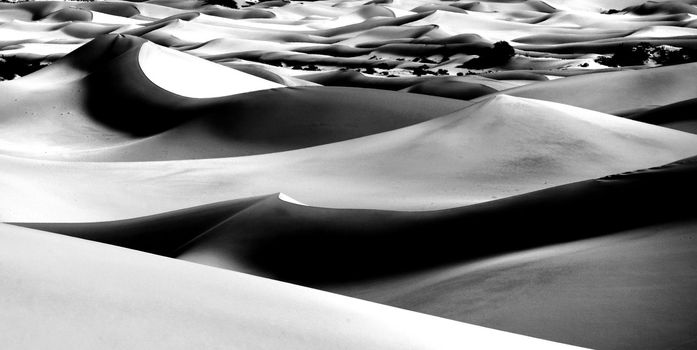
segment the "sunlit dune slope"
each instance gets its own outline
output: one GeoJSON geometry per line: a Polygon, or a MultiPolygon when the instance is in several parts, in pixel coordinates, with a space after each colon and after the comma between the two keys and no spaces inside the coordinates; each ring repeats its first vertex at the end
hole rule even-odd
{"type": "Polygon", "coordinates": [[[696,301],[692,293],[697,287],[697,272],[694,267],[697,257],[697,223],[692,219],[662,225],[643,227],[616,234],[498,256],[469,263],[461,263],[390,278],[373,279],[358,283],[342,283],[322,287],[326,290],[461,321],[596,349],[692,349],[695,345],[694,338],[696,301]]]}
{"type": "Polygon", "coordinates": [[[397,212],[316,208],[290,203],[287,195],[272,195],[222,203],[118,222],[84,223],[26,223],[21,225],[153,252],[196,262],[298,282],[347,295],[453,319],[537,337],[589,347],[691,348],[691,331],[694,327],[693,303],[695,248],[693,210],[682,200],[697,194],[694,178],[697,164],[693,158],[659,167],[591,180],[471,206],[431,212],[397,212]],[[659,335],[653,333],[655,321],[666,327],[659,335]]]}
{"type": "Polygon", "coordinates": [[[3,221],[76,221],[109,220],[140,216],[215,202],[279,192],[286,193],[304,203],[324,207],[420,210],[455,207],[513,195],[571,182],[659,165],[693,155],[697,146],[697,136],[582,109],[547,102],[500,96],[449,115],[397,130],[335,143],[292,151],[244,157],[164,162],[116,163],[56,162],[6,157],[0,158],[4,171],[0,176],[9,185],[1,201],[3,221]]]}
{"type": "Polygon", "coordinates": [[[327,281],[339,282],[432,267],[455,261],[466,261],[493,254],[598,236],[637,227],[690,217],[690,208],[674,198],[674,192],[688,198],[697,191],[692,179],[696,170],[695,159],[691,158],[661,167],[560,186],[494,201],[444,210],[415,212],[318,208],[287,202],[274,195],[228,202],[122,221],[95,223],[20,223],[24,226],[85,238],[240,271],[309,284],[321,285],[327,281]]]}
{"type": "Polygon", "coordinates": [[[321,349],[331,348],[360,349],[372,348],[391,349],[459,349],[463,347],[489,349],[513,346],[534,349],[562,349],[564,345],[460,323],[238,273],[211,268],[63,236],[2,225],[0,229],[1,253],[0,275],[5,282],[3,287],[0,341],[16,348],[41,348],[57,346],[76,349],[110,348],[187,349],[203,346],[210,349],[248,348],[321,349]]]}
{"type": "Polygon", "coordinates": [[[565,78],[509,89],[502,93],[513,96],[524,97],[556,102],[612,114],[626,114],[649,107],[662,106],[697,97],[697,85],[693,84],[697,76],[697,63],[649,69],[596,73],[565,78]]]}
{"type": "MultiPolygon", "coordinates": [[[[194,103],[196,99],[187,98],[176,93],[186,94],[182,82],[194,75],[200,79],[218,81],[217,86],[199,81],[197,93],[218,95],[276,88],[280,85],[202,60],[198,60],[172,50],[156,54],[158,49],[140,38],[109,35],[93,41],[69,55],[60,62],[21,79],[0,84],[5,93],[1,97],[6,106],[1,117],[4,148],[8,148],[10,152],[46,154],[105,147],[131,140],[132,136],[147,135],[173,126],[187,119],[186,108],[194,103]],[[155,69],[152,55],[167,68],[167,60],[183,59],[187,69],[177,68],[177,72],[186,74],[179,80],[164,76],[162,69],[155,69]],[[147,55],[152,56],[141,59],[142,47],[147,55]]],[[[170,73],[174,72],[174,67],[169,66],[170,73]]]]}
{"type": "Polygon", "coordinates": [[[108,35],[97,39],[50,66],[21,79],[0,84],[0,89],[4,92],[0,98],[7,106],[0,114],[3,138],[0,153],[48,159],[105,160],[154,160],[221,157],[282,151],[344,140],[399,128],[447,114],[468,105],[459,101],[388,92],[342,88],[314,88],[284,89],[282,85],[172,50],[159,47],[142,39],[129,36],[108,35]]]}

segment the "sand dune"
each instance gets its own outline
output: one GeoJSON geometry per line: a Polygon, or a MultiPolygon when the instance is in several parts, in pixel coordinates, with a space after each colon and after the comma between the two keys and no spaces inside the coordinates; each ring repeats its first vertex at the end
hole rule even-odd
{"type": "Polygon", "coordinates": [[[447,114],[468,105],[459,101],[399,94],[383,91],[348,89],[279,89],[282,85],[152,44],[136,37],[110,35],[101,37],[49,67],[16,81],[6,82],[1,88],[8,92],[1,97],[12,108],[5,111],[1,119],[4,123],[2,153],[49,159],[116,160],[153,160],[221,157],[282,151],[344,140],[399,128],[447,114]],[[100,63],[109,66],[109,72],[94,68],[100,63]],[[264,119],[275,124],[274,128],[267,128],[264,119]],[[384,101],[393,101],[392,105],[384,105],[384,101]]]}
{"type": "Polygon", "coordinates": [[[693,229],[692,209],[674,198],[674,192],[689,199],[697,190],[692,181],[697,164],[694,158],[661,167],[572,184],[478,205],[433,212],[394,212],[359,210],[335,210],[297,205],[274,195],[223,203],[119,222],[58,224],[50,222],[21,225],[138,249],[210,265],[312,285],[337,292],[418,311],[558,341],[594,347],[676,346],[689,343],[689,330],[695,325],[692,315],[674,316],[692,304],[694,246],[693,229]],[[477,258],[508,251],[592,237],[643,226],[630,232],[471,262],[477,258]],[[644,337],[657,319],[671,327],[659,336],[644,337]]]}
{"type": "Polygon", "coordinates": [[[507,95],[557,102],[617,115],[630,114],[635,110],[650,107],[666,105],[694,98],[697,94],[697,87],[692,83],[697,73],[697,64],[689,64],[643,70],[634,70],[589,74],[535,84],[511,89],[503,92],[507,95]]]}
{"type": "Polygon", "coordinates": [[[138,53],[138,65],[149,80],[160,88],[181,96],[196,98],[210,98],[284,87],[285,86],[230,69],[176,51],[165,49],[151,43],[144,43],[138,53]],[[176,69],[176,76],[172,75],[176,69]]]}
{"type": "MultiPolygon", "coordinates": [[[[478,52],[470,46],[453,46],[453,41],[462,36],[479,36],[481,46],[499,40],[519,42],[519,48],[529,51],[562,52],[580,54],[604,53],[626,40],[669,40],[672,44],[695,47],[686,27],[691,20],[688,14],[645,14],[640,16],[622,13],[611,15],[601,14],[597,3],[583,3],[576,6],[531,1],[507,3],[491,2],[440,4],[436,2],[401,2],[377,5],[352,3],[316,2],[311,6],[281,3],[235,10],[218,6],[205,6],[192,2],[159,2],[147,1],[136,3],[119,2],[22,4],[12,8],[6,7],[7,19],[24,21],[22,25],[38,26],[48,21],[58,26],[73,26],[75,21],[82,21],[89,25],[67,31],[59,28],[26,38],[29,31],[23,31],[10,42],[0,46],[31,44],[22,51],[7,51],[13,55],[26,55],[55,58],[66,53],[67,47],[48,53],[56,37],[79,43],[107,32],[124,33],[140,36],[161,45],[172,47],[218,61],[224,58],[252,59],[262,63],[297,65],[319,64],[334,68],[386,64],[391,67],[410,66],[390,59],[393,51],[410,60],[419,56],[448,55],[452,64],[450,69],[478,52]],[[428,50],[423,44],[429,41],[434,42],[428,50]],[[336,57],[351,52],[352,58],[336,57]],[[372,56],[378,56],[376,63],[369,60],[372,56]],[[451,44],[436,44],[440,40],[451,44]]],[[[562,59],[554,68],[577,66],[583,62],[562,59]]]]}
{"type": "MultiPolygon", "coordinates": [[[[346,70],[302,75],[302,78],[326,86],[339,86],[369,88],[374,88],[388,90],[401,90],[409,92],[467,100],[498,91],[520,86],[524,84],[513,80],[500,80],[489,78],[485,75],[461,77],[437,77],[433,76],[415,77],[395,77],[388,79],[374,77],[350,70],[346,70]],[[472,92],[479,92],[478,95],[472,92]]],[[[540,75],[533,75],[525,76],[521,74],[520,78],[525,77],[531,80],[545,78],[540,75]]]]}
{"type": "Polygon", "coordinates": [[[553,103],[501,96],[450,115],[397,130],[331,144],[292,151],[245,157],[182,161],[131,163],[67,163],[2,157],[4,181],[15,184],[5,192],[2,204],[4,221],[88,221],[134,217],[237,198],[282,192],[310,205],[331,207],[418,210],[454,207],[513,195],[571,182],[658,165],[693,155],[697,146],[697,136],[633,121],[553,103]],[[36,174],[41,196],[36,196],[36,186],[22,186],[28,173],[36,174]],[[100,193],[114,200],[95,200],[94,193],[100,193]],[[126,189],[114,184],[128,184],[126,189]]]}
{"type": "Polygon", "coordinates": [[[20,348],[52,347],[89,348],[158,348],[185,349],[204,345],[208,348],[252,348],[321,349],[338,346],[349,349],[381,348],[390,349],[458,349],[463,347],[494,348],[509,347],[562,349],[564,345],[460,323],[242,274],[215,269],[67,237],[2,225],[0,231],[2,266],[0,273],[8,283],[2,289],[2,325],[1,342],[20,348]],[[35,328],[43,329],[40,335],[35,334],[35,328]]]}
{"type": "Polygon", "coordinates": [[[688,349],[694,346],[695,216],[688,200],[696,195],[697,126],[694,119],[697,5],[694,1],[594,0],[439,1],[411,0],[227,1],[170,0],[108,1],[32,1],[0,4],[0,218],[0,274],[6,283],[0,287],[0,342],[19,348],[370,348],[567,348],[561,344],[469,325],[473,324],[596,349],[688,349]],[[328,291],[451,319],[447,320],[340,296],[328,291]],[[319,291],[259,277],[267,277],[325,290],[319,291]]]}
{"type": "Polygon", "coordinates": [[[679,130],[693,133],[697,133],[697,122],[692,112],[694,109],[697,99],[691,99],[651,109],[629,116],[631,118],[638,121],[659,125],[679,130]]]}
{"type": "Polygon", "coordinates": [[[689,217],[690,209],[678,201],[670,201],[674,193],[679,192],[688,198],[696,189],[691,180],[695,171],[695,159],[691,158],[660,167],[569,184],[489,202],[445,210],[415,212],[317,208],[284,200],[275,195],[224,202],[151,216],[120,221],[97,223],[18,223],[25,226],[137,249],[220,267],[304,283],[322,283],[340,276],[339,282],[411,269],[435,266],[455,260],[468,260],[496,253],[596,236],[636,227],[689,217]],[[383,257],[386,250],[394,251],[388,260],[383,257]],[[353,257],[356,251],[361,251],[360,258],[353,257]]]}
{"type": "Polygon", "coordinates": [[[389,279],[372,279],[364,283],[342,284],[324,287],[326,290],[412,310],[547,339],[571,343],[592,348],[667,348],[688,349],[694,346],[692,335],[695,327],[692,292],[696,288],[693,268],[695,253],[695,224],[693,220],[632,230],[614,235],[499,256],[470,263],[457,264],[389,279]],[[655,332],[657,324],[661,326],[662,332],[655,332]]]}

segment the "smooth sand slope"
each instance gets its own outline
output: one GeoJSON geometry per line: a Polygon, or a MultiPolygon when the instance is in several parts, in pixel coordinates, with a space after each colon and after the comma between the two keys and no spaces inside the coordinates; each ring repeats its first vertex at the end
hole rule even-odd
{"type": "Polygon", "coordinates": [[[693,179],[697,168],[694,158],[660,167],[571,184],[477,205],[432,212],[397,212],[362,210],[336,210],[298,205],[279,195],[245,199],[130,220],[98,223],[26,223],[20,225],[142,250],[196,262],[299,283],[417,311],[572,344],[601,348],[690,348],[693,344],[694,317],[692,292],[695,287],[694,217],[683,199],[697,195],[693,179]],[[524,250],[572,240],[576,242],[539,249],[524,250]],[[658,322],[664,327],[660,333],[651,332],[658,322]],[[485,258],[512,251],[523,251],[494,258],[485,258]],[[629,229],[633,231],[593,239],[629,229]]]}
{"type": "Polygon", "coordinates": [[[552,101],[617,115],[631,114],[635,112],[679,102],[697,97],[697,86],[693,83],[697,77],[697,63],[649,69],[597,73],[571,77],[514,88],[501,92],[507,95],[552,101]]]}
{"type": "Polygon", "coordinates": [[[1,153],[47,159],[104,160],[155,160],[220,157],[274,152],[339,141],[390,130],[444,115],[468,105],[459,101],[357,89],[282,89],[282,85],[153,44],[133,36],[106,35],[93,41],[53,65],[21,79],[0,84],[6,107],[0,115],[3,137],[1,153]]]}
{"type": "Polygon", "coordinates": [[[619,234],[510,254],[466,264],[454,264],[448,267],[392,278],[373,279],[359,285],[344,284],[323,288],[334,292],[448,318],[523,334],[598,349],[691,349],[695,347],[695,299],[692,294],[697,286],[696,270],[697,254],[695,231],[697,224],[692,220],[632,230],[619,234]]]}
{"type": "Polygon", "coordinates": [[[691,158],[661,167],[560,186],[494,201],[444,210],[415,212],[319,208],[290,202],[274,195],[224,202],[151,216],[119,221],[96,223],[18,223],[24,226],[70,235],[236,270],[305,283],[319,283],[328,280],[344,281],[432,266],[455,260],[463,261],[496,253],[585,238],[688,217],[691,210],[680,201],[672,199],[675,192],[689,198],[697,189],[691,182],[695,169],[695,159],[691,158]]]}
{"type": "Polygon", "coordinates": [[[92,148],[102,148],[133,140],[132,135],[147,135],[177,124],[186,117],[175,111],[193,102],[185,96],[207,97],[242,93],[281,87],[277,84],[171,50],[160,48],[139,38],[109,35],[91,42],[55,64],[20,80],[3,83],[0,87],[7,92],[2,98],[7,107],[0,118],[5,136],[3,142],[10,152],[48,154],[53,152],[64,153],[92,148]],[[178,72],[179,79],[171,79],[169,73],[178,72]],[[183,84],[187,81],[194,85],[183,84]]]}
{"type": "Polygon", "coordinates": [[[631,118],[638,121],[659,125],[679,130],[693,133],[697,133],[697,120],[693,112],[697,102],[697,98],[695,98],[659,107],[645,111],[629,116],[631,118]]]}
{"type": "Polygon", "coordinates": [[[238,273],[210,268],[68,237],[3,225],[0,227],[1,255],[0,274],[5,282],[2,287],[0,341],[14,348],[61,348],[82,349],[105,348],[184,349],[200,347],[215,349],[243,348],[248,349],[321,349],[332,348],[355,349],[459,349],[463,347],[493,349],[513,346],[532,349],[571,348],[564,345],[460,323],[238,273]]]}
{"type": "Polygon", "coordinates": [[[129,218],[216,202],[281,192],[310,205],[343,208],[362,208],[408,210],[422,210],[455,207],[514,195],[576,181],[660,165],[694,155],[697,148],[697,136],[664,128],[554,103],[500,96],[450,115],[401,129],[346,141],[292,151],[244,157],[181,161],[120,163],[56,162],[2,156],[0,160],[5,171],[0,175],[7,186],[1,201],[3,221],[96,221],[129,218]]]}

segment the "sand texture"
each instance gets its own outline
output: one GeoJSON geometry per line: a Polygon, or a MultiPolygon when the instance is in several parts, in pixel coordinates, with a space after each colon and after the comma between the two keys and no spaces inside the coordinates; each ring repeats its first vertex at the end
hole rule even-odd
{"type": "Polygon", "coordinates": [[[697,194],[697,1],[506,0],[472,1],[409,0],[227,1],[172,0],[110,1],[28,1],[0,3],[0,281],[0,349],[554,349],[693,349],[697,344],[697,218],[692,202],[697,194]]]}

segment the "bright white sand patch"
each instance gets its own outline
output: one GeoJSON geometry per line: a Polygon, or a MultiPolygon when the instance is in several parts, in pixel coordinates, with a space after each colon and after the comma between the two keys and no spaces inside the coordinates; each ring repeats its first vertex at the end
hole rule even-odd
{"type": "Polygon", "coordinates": [[[146,24],[150,21],[129,18],[120,16],[112,15],[105,13],[95,11],[91,11],[92,13],[92,22],[96,23],[105,24],[131,25],[134,24],[146,24]]]}
{"type": "Polygon", "coordinates": [[[279,193],[278,198],[283,201],[294,204],[306,206],[307,205],[295,199],[284,193],[279,193]]]}
{"type": "Polygon", "coordinates": [[[139,64],[145,75],[154,83],[160,87],[171,92],[182,96],[194,98],[208,98],[232,95],[254,91],[278,88],[284,86],[214,63],[174,50],[164,48],[151,43],[144,43],[141,48],[139,54],[139,64]]]}
{"type": "Polygon", "coordinates": [[[669,26],[652,26],[650,27],[641,29],[632,34],[626,37],[631,38],[639,37],[644,38],[665,38],[687,36],[693,36],[697,35],[697,29],[693,28],[688,28],[669,26]]]}

